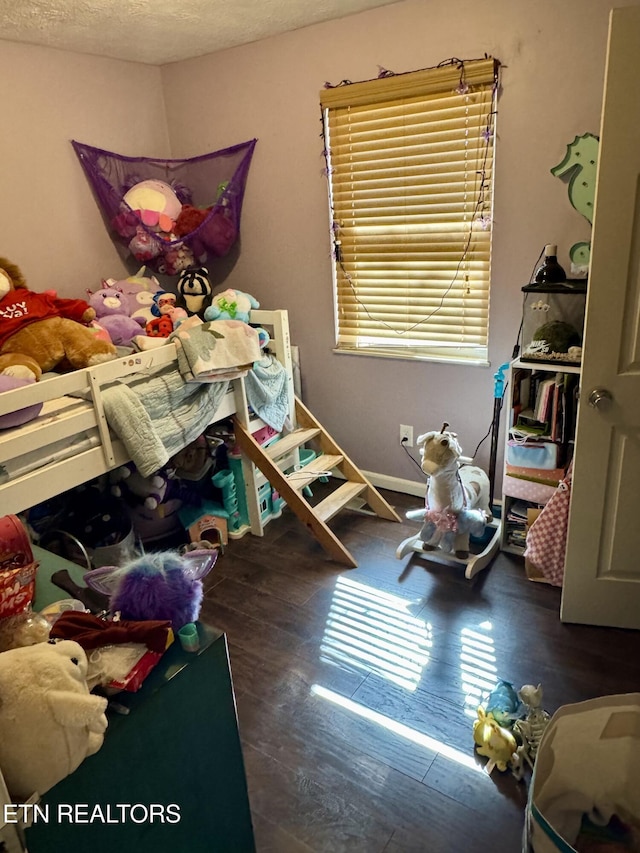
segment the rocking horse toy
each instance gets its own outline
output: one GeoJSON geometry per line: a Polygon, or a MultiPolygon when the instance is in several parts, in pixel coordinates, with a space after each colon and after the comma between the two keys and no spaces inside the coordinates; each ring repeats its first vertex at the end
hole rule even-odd
{"type": "Polygon", "coordinates": [[[403,541],[395,552],[400,559],[412,550],[435,561],[465,565],[468,579],[487,566],[497,550],[499,542],[499,525],[492,520],[489,476],[479,467],[462,463],[462,450],[455,434],[445,430],[449,425],[445,422],[440,432],[432,431],[418,437],[417,443],[420,448],[421,468],[429,477],[424,508],[407,512],[407,518],[424,521],[420,533],[403,541]],[[489,543],[480,554],[470,554],[470,536],[481,537],[485,532],[486,526],[491,526],[494,532],[489,543]]]}

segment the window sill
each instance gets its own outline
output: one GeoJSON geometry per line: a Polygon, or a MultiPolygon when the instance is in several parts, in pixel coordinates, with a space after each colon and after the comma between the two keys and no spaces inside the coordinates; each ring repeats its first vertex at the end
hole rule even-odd
{"type": "Polygon", "coordinates": [[[408,361],[414,361],[450,364],[461,366],[484,367],[491,367],[490,362],[485,358],[465,358],[434,354],[429,354],[404,353],[397,351],[387,351],[372,349],[354,349],[334,348],[332,353],[340,355],[373,357],[375,358],[398,359],[408,361]]]}

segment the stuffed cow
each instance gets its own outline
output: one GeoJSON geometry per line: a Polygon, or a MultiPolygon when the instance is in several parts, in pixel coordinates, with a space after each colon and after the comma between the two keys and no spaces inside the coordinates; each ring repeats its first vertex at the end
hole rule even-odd
{"type": "Polygon", "coordinates": [[[98,751],[102,744],[107,724],[106,699],[90,694],[86,681],[87,657],[81,646],[74,641],[64,640],[55,643],[47,642],[10,650],[0,653],[0,767],[10,793],[15,801],[29,797],[35,792],[43,794],[77,768],[86,757],[98,751]]]}

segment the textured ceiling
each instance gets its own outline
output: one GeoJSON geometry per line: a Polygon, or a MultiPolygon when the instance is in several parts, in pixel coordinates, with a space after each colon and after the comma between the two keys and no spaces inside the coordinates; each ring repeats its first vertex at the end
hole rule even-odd
{"type": "Polygon", "coordinates": [[[42,45],[84,53],[159,65],[210,53],[321,22],[339,18],[374,7],[388,5],[396,0],[0,0],[0,39],[42,45]]]}

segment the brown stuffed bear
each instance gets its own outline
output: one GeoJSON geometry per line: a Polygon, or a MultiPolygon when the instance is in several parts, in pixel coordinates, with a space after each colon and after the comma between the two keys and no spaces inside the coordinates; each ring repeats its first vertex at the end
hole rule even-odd
{"type": "Polygon", "coordinates": [[[54,369],[76,369],[95,365],[112,359],[118,354],[112,343],[99,339],[87,325],[95,316],[95,312],[85,300],[59,298],[53,290],[38,293],[28,290],[19,267],[0,256],[0,373],[20,378],[40,378],[42,372],[54,369]]]}

